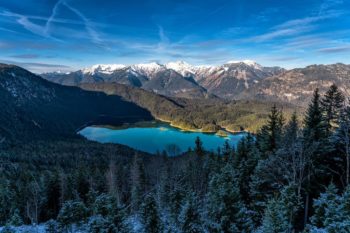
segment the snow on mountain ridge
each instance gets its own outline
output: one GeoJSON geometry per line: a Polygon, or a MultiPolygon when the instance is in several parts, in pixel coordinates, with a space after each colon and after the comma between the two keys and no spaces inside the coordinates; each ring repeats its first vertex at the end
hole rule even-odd
{"type": "Polygon", "coordinates": [[[243,61],[231,60],[233,61],[229,61],[224,64],[236,64],[243,63],[247,65],[256,69],[262,70],[260,69],[264,68],[259,64],[256,62],[252,60],[241,60],[243,61]]]}
{"type": "Polygon", "coordinates": [[[138,75],[142,75],[150,77],[154,75],[156,73],[162,70],[163,70],[167,69],[161,64],[154,62],[150,62],[152,63],[146,63],[136,64],[129,66],[129,68],[130,72],[131,72],[138,75]]]}
{"type": "Polygon", "coordinates": [[[183,76],[188,76],[189,74],[194,75],[198,68],[187,63],[183,61],[177,61],[175,62],[170,62],[166,64],[165,65],[166,68],[171,69],[179,73],[183,76]]]}
{"type": "Polygon", "coordinates": [[[86,68],[82,69],[82,71],[85,75],[86,73],[93,74],[97,73],[112,74],[114,71],[119,70],[125,68],[126,66],[122,64],[96,64],[89,68],[86,68]]]}

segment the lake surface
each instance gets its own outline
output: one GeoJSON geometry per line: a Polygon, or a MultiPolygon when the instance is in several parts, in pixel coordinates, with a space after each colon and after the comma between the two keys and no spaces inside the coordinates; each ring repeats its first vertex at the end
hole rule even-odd
{"type": "Polygon", "coordinates": [[[175,155],[181,152],[185,152],[190,148],[194,148],[196,138],[198,135],[203,143],[203,147],[207,150],[217,150],[218,147],[222,147],[225,141],[228,140],[231,146],[236,146],[239,140],[247,134],[243,133],[235,134],[230,134],[226,137],[217,136],[219,135],[197,132],[186,132],[170,126],[168,125],[157,125],[153,127],[137,127],[122,129],[117,129],[94,126],[84,128],[79,133],[90,140],[97,141],[103,143],[116,143],[126,145],[135,149],[151,153],[161,152],[165,150],[171,155],[175,155]]]}

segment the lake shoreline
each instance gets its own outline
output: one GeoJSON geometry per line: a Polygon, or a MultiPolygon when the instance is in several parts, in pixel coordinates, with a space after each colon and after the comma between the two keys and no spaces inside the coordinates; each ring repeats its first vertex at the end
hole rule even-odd
{"type": "Polygon", "coordinates": [[[158,118],[157,117],[155,121],[147,121],[132,123],[126,123],[119,125],[108,125],[92,124],[88,126],[93,127],[100,127],[110,129],[117,129],[115,130],[122,129],[132,128],[149,127],[149,128],[164,124],[164,126],[170,126],[184,132],[202,133],[207,134],[214,134],[221,137],[226,138],[230,134],[234,134],[248,133],[250,132],[244,130],[242,131],[238,131],[230,130],[224,127],[219,126],[221,127],[218,131],[214,131],[198,129],[194,129],[182,127],[173,123],[173,122],[166,120],[158,118]]]}
{"type": "Polygon", "coordinates": [[[236,146],[240,139],[244,137],[246,133],[236,134],[220,132],[224,134],[214,133],[207,133],[199,131],[186,131],[172,126],[168,123],[160,121],[153,121],[151,122],[144,122],[136,124],[129,124],[121,126],[95,125],[88,126],[79,132],[79,134],[90,140],[102,143],[115,143],[125,145],[138,150],[153,154],[154,154],[165,150],[172,155],[174,150],[182,153],[195,146],[195,141],[198,136],[203,143],[204,148],[209,151],[214,151],[223,146],[226,140],[234,146],[236,146]]]}
{"type": "Polygon", "coordinates": [[[156,117],[156,119],[162,122],[168,123],[171,126],[179,129],[183,131],[194,132],[199,132],[203,133],[216,134],[219,136],[222,136],[217,133],[221,130],[222,130],[232,134],[249,133],[249,131],[243,130],[238,131],[236,130],[231,130],[225,127],[220,126],[220,129],[217,131],[212,131],[208,130],[206,131],[202,129],[195,129],[185,128],[175,124],[170,120],[160,119],[162,118],[156,117]]]}

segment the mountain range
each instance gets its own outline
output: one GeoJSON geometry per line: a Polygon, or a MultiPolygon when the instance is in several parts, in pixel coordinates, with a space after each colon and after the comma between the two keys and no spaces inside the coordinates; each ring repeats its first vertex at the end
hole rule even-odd
{"type": "Polygon", "coordinates": [[[295,104],[306,104],[310,98],[314,89],[318,87],[322,93],[334,82],[345,94],[349,94],[350,86],[350,65],[345,65],[340,63],[328,65],[313,65],[302,68],[298,68],[289,70],[279,67],[264,67],[253,61],[247,60],[242,61],[231,61],[222,65],[214,66],[194,66],[182,61],[172,62],[165,64],[154,63],[130,65],[129,66],[116,64],[108,65],[95,65],[89,68],[82,69],[74,72],[64,73],[57,72],[40,74],[41,76],[53,82],[65,85],[77,86],[86,83],[118,83],[140,88],[159,94],[172,97],[195,98],[201,99],[202,98],[218,97],[229,100],[249,99],[288,102],[295,104]]]}

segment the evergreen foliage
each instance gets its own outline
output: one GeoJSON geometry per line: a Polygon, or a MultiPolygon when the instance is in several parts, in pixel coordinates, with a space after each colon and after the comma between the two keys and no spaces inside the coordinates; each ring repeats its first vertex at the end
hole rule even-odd
{"type": "Polygon", "coordinates": [[[149,233],[158,232],[183,232],[187,233],[208,232],[242,232],[281,233],[315,232],[340,233],[350,232],[350,107],[344,102],[338,89],[332,86],[323,98],[316,90],[304,118],[304,124],[300,124],[296,112],[285,125],[282,112],[275,106],[271,108],[269,119],[257,135],[247,134],[234,149],[228,140],[218,151],[205,152],[205,146],[198,137],[194,143],[194,148],[180,156],[168,157],[164,155],[150,156],[119,145],[92,143],[82,139],[54,141],[48,140],[25,143],[1,148],[0,153],[0,224],[3,232],[14,232],[16,225],[45,224],[45,232],[75,232],[81,230],[92,232],[133,232],[131,228],[149,233]]]}

